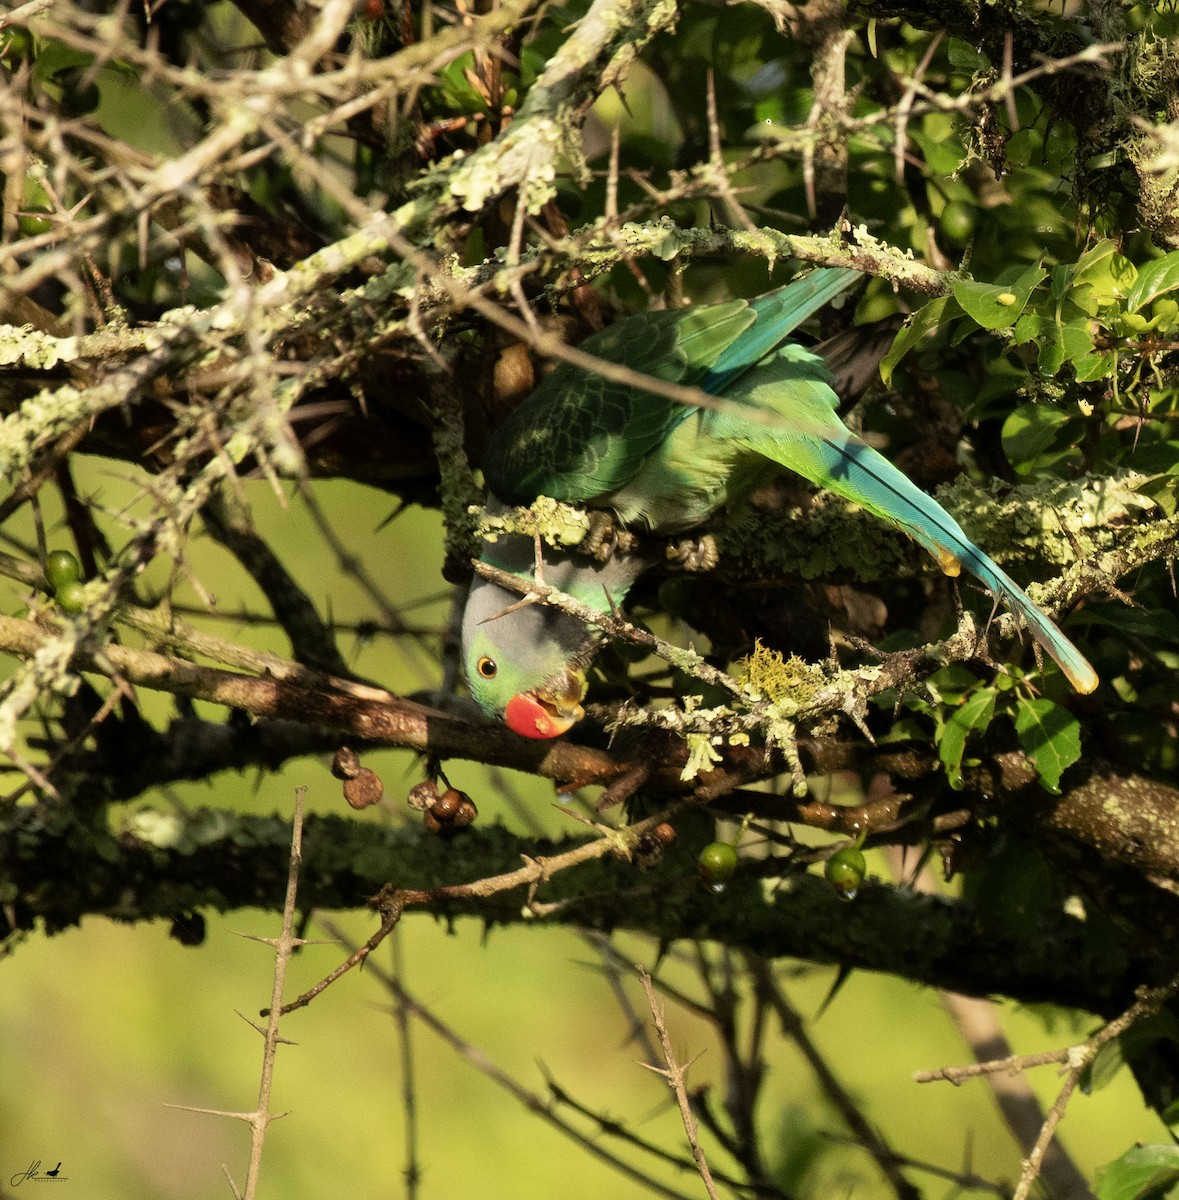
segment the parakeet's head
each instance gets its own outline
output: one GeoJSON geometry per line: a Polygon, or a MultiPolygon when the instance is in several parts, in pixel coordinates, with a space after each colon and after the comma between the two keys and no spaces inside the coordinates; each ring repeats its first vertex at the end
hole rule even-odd
{"type": "Polygon", "coordinates": [[[473,697],[488,716],[501,720],[516,733],[529,738],[554,738],[564,733],[584,715],[581,703],[586,688],[585,669],[597,641],[580,621],[541,603],[520,606],[521,596],[477,576],[471,587],[463,619],[462,654],[467,682],[473,697]]]}

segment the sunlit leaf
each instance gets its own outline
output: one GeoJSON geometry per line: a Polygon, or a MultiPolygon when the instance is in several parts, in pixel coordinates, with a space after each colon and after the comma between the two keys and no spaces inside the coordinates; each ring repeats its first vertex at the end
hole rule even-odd
{"type": "Polygon", "coordinates": [[[1041,698],[1020,701],[1015,718],[1015,726],[1020,743],[1028,757],[1035,765],[1045,788],[1053,792],[1059,792],[1059,782],[1063,771],[1080,759],[1080,726],[1076,718],[1064,708],[1049,700],[1041,698]]]}
{"type": "Polygon", "coordinates": [[[1040,344],[1039,365],[1042,372],[1047,375],[1055,375],[1066,361],[1076,361],[1092,351],[1094,343],[1086,320],[1085,324],[1054,325],[1044,330],[1043,338],[1040,344]]]}
{"type": "Polygon", "coordinates": [[[965,312],[984,328],[997,329],[1012,327],[1020,316],[1033,290],[1046,277],[1046,271],[1039,266],[1030,268],[1011,283],[997,284],[984,284],[967,280],[958,280],[953,286],[953,295],[965,312]]]}
{"type": "Polygon", "coordinates": [[[1088,382],[1107,377],[1116,369],[1117,356],[1111,352],[1086,354],[1073,363],[1076,377],[1079,382],[1088,382]]]}
{"type": "Polygon", "coordinates": [[[1179,287],[1179,252],[1172,252],[1140,267],[1136,278],[1126,297],[1126,307],[1131,312],[1135,312],[1156,298],[1179,287]]]}
{"type": "Polygon", "coordinates": [[[1048,335],[1055,327],[1049,318],[1044,317],[1041,313],[1032,311],[1025,311],[1015,324],[1013,331],[1015,344],[1022,345],[1032,341],[1036,341],[1048,335]]]}
{"type": "Polygon", "coordinates": [[[1114,243],[1107,239],[1100,242],[1079,258],[1073,271],[1071,283],[1074,291],[1084,288],[1099,303],[1110,303],[1125,296],[1133,283],[1137,273],[1132,263],[1118,252],[1114,243]]]}
{"type": "Polygon", "coordinates": [[[966,743],[970,733],[977,729],[984,730],[994,715],[996,693],[993,688],[981,688],[968,698],[946,721],[938,741],[938,752],[951,787],[958,791],[962,785],[961,766],[966,743]]]}
{"type": "Polygon", "coordinates": [[[897,335],[890,349],[881,362],[880,373],[885,385],[890,383],[893,369],[903,356],[930,332],[944,323],[961,315],[961,310],[952,297],[947,295],[936,298],[911,315],[897,335]]]}
{"type": "Polygon", "coordinates": [[[1011,413],[1003,424],[1001,436],[1003,447],[1009,461],[1016,470],[1025,473],[1039,456],[1052,446],[1060,430],[1069,418],[1069,413],[1050,404],[1023,404],[1011,413]]]}

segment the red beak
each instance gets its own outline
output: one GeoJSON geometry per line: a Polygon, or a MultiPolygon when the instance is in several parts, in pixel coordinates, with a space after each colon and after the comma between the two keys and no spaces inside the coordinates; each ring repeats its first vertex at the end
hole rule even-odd
{"type": "Polygon", "coordinates": [[[535,739],[548,739],[557,737],[568,731],[585,714],[580,702],[586,686],[583,672],[567,669],[538,689],[515,694],[505,708],[504,721],[511,730],[522,736],[535,739]]]}

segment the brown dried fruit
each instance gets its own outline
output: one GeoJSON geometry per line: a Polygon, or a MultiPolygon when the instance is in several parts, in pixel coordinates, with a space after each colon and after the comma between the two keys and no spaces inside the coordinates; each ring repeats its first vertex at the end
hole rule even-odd
{"type": "Polygon", "coordinates": [[[437,820],[444,823],[453,820],[464,799],[464,795],[455,789],[449,788],[435,800],[429,811],[437,820]]]}
{"type": "Polygon", "coordinates": [[[453,818],[452,822],[455,827],[462,828],[471,825],[477,818],[477,808],[466,794],[460,793],[463,797],[453,818]]]}
{"type": "Polygon", "coordinates": [[[331,772],[337,779],[348,780],[356,778],[361,770],[360,757],[352,748],[342,746],[336,751],[331,764],[331,772]]]}
{"type": "Polygon", "coordinates": [[[494,365],[493,386],[497,402],[511,403],[524,397],[533,390],[535,383],[534,368],[529,348],[522,343],[516,342],[504,347],[494,365]]]}
{"type": "Polygon", "coordinates": [[[412,808],[423,812],[429,809],[435,802],[438,796],[437,786],[434,780],[428,779],[415,785],[407,795],[407,804],[412,808]]]}
{"type": "Polygon", "coordinates": [[[664,844],[655,836],[653,831],[649,831],[641,836],[633,852],[632,861],[640,870],[649,870],[659,865],[662,861],[664,854],[664,844]]]}
{"type": "Polygon", "coordinates": [[[345,779],[343,786],[344,797],[352,808],[359,810],[379,803],[383,796],[383,785],[379,777],[372,770],[362,767],[354,778],[345,779]]]}

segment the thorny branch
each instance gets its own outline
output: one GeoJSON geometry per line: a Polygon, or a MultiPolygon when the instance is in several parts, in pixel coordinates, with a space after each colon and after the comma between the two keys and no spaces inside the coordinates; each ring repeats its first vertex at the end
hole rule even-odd
{"type": "Polygon", "coordinates": [[[275,961],[269,1018],[264,1029],[254,1025],[263,1038],[263,1054],[257,1106],[252,1112],[243,1113],[186,1106],[187,1111],[209,1115],[230,1117],[246,1122],[251,1128],[250,1154],[244,1191],[240,1191],[227,1170],[230,1185],[237,1200],[253,1200],[257,1193],[263,1150],[269,1124],[287,1114],[272,1112],[270,1106],[277,1051],[280,1041],[281,1001],[286,975],[293,953],[297,947],[307,943],[294,935],[299,875],[302,860],[303,808],[305,789],[296,789],[286,891],[282,911],[282,927],[278,938],[257,937],[253,939],[273,947],[275,961]]]}
{"type": "MultiPolygon", "coordinates": [[[[489,1079],[531,1113],[555,1128],[579,1148],[611,1166],[623,1176],[641,1182],[645,1188],[670,1200],[688,1200],[686,1195],[661,1183],[607,1149],[600,1138],[587,1136],[558,1114],[544,1096],[533,1091],[489,1059],[486,1053],[469,1041],[412,993],[400,979],[370,961],[366,970],[388,991],[398,1011],[417,1021],[449,1046],[475,1069],[489,1079]]],[[[329,920],[322,925],[329,934],[346,946],[349,942],[340,929],[329,920]]]]}

